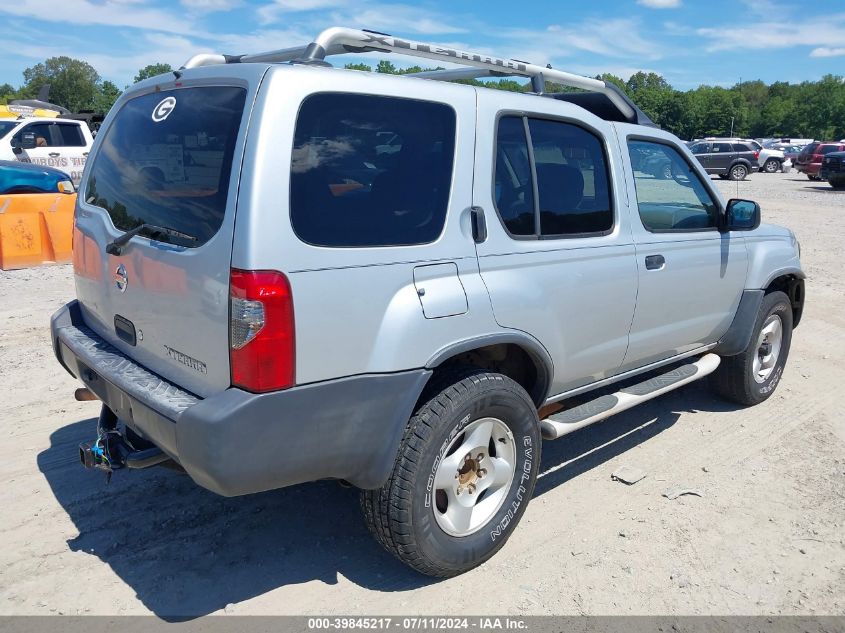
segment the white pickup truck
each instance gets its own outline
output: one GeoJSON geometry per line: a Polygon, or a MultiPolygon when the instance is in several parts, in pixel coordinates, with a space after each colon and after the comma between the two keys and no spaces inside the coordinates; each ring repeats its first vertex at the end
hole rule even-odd
{"type": "Polygon", "coordinates": [[[14,119],[0,120],[0,160],[16,160],[55,168],[67,173],[75,185],[79,184],[86,161],[94,139],[84,122],[75,120],[45,117],[30,117],[14,119]]]}

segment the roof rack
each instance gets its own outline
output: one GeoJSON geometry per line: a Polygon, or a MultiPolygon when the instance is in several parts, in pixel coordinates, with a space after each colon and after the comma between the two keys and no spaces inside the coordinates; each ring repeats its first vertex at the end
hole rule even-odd
{"type": "MultiPolygon", "coordinates": [[[[325,57],[354,53],[393,53],[430,59],[464,66],[469,68],[428,71],[407,75],[415,77],[444,80],[467,79],[482,77],[520,76],[531,78],[533,93],[542,94],[546,80],[567,86],[601,94],[598,104],[591,104],[599,111],[605,111],[605,118],[627,122],[654,125],[633,103],[625,94],[612,84],[604,81],[536,65],[520,60],[494,57],[416,41],[402,39],[379,32],[338,27],[332,27],[321,32],[314,41],[306,45],[247,55],[198,54],[186,62],[183,69],[219,64],[261,62],[265,63],[280,62],[329,66],[325,57]]],[[[579,99],[561,95],[545,95],[577,103],[579,99]]],[[[592,111],[590,99],[582,100],[581,106],[592,111]]]]}

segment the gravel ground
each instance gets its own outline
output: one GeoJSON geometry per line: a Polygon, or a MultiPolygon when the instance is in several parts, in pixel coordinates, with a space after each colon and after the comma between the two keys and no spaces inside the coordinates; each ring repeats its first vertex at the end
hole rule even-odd
{"type": "Polygon", "coordinates": [[[70,267],[59,266],[0,273],[0,502],[0,614],[270,614],[652,614],[845,614],[845,429],[837,396],[845,377],[845,265],[845,195],[795,174],[754,175],[742,183],[715,182],[726,195],[758,199],[766,220],[792,227],[801,241],[808,279],[806,316],[796,332],[784,379],[772,399],[754,409],[740,409],[715,398],[698,382],[544,447],[541,475],[534,498],[516,534],[493,560],[466,576],[441,582],[421,577],[387,556],[370,538],[358,514],[356,492],[327,481],[243,498],[223,499],[197,487],[187,477],[163,469],[117,474],[108,487],[100,474],[81,469],[75,445],[92,437],[98,404],[73,401],[76,384],[53,360],[48,334],[49,315],[74,294],[70,267]],[[644,469],[649,476],[631,487],[612,481],[609,474],[624,464],[644,469]],[[675,484],[701,489],[704,496],[668,500],[660,494],[675,484]]]}

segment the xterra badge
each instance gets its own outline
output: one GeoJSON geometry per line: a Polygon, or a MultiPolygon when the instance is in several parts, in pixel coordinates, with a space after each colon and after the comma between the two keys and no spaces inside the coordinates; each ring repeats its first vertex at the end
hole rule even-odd
{"type": "Polygon", "coordinates": [[[152,120],[155,122],[162,122],[170,115],[175,108],[176,104],[176,100],[175,97],[169,96],[159,102],[153,111],[152,116],[152,120]]]}

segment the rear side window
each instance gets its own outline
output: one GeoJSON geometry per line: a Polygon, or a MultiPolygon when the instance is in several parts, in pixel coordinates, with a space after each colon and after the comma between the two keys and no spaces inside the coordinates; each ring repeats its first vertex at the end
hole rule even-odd
{"type": "Polygon", "coordinates": [[[68,147],[81,147],[85,146],[85,140],[83,136],[81,128],[79,124],[59,123],[56,126],[56,130],[60,137],[60,145],[68,147]]]}
{"type": "Polygon", "coordinates": [[[576,125],[558,121],[507,116],[500,119],[497,136],[496,161],[494,193],[497,210],[507,230],[514,236],[532,236],[550,238],[577,235],[603,234],[613,227],[613,213],[610,197],[607,163],[601,142],[594,134],[576,125]]]}
{"type": "Polygon", "coordinates": [[[455,111],[447,105],[401,98],[337,93],[319,93],[304,99],[297,121],[291,165],[290,212],[293,230],[301,240],[317,246],[348,247],[400,246],[428,243],[438,238],[445,224],[453,167],[456,126],[455,111]]]}
{"type": "Polygon", "coordinates": [[[733,151],[736,152],[750,152],[754,151],[748,146],[743,144],[735,143],[737,144],[733,144],[733,151]]]}
{"type": "Polygon", "coordinates": [[[825,155],[834,152],[840,151],[841,146],[832,144],[828,145],[822,145],[820,149],[820,154],[825,155]]]}
{"type": "Polygon", "coordinates": [[[196,238],[190,241],[158,234],[159,241],[172,241],[184,246],[201,246],[217,233],[224,218],[234,151],[247,93],[244,88],[215,86],[162,91],[134,98],[123,105],[111,126],[106,130],[93,164],[85,193],[86,202],[106,209],[116,229],[127,231],[146,223],[173,229],[196,238]]]}

